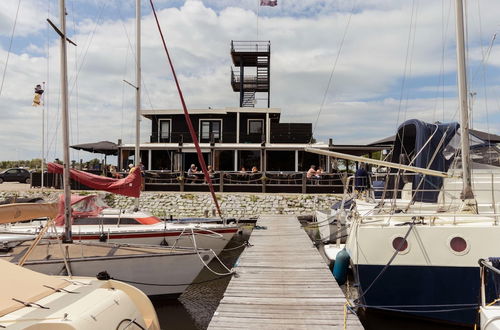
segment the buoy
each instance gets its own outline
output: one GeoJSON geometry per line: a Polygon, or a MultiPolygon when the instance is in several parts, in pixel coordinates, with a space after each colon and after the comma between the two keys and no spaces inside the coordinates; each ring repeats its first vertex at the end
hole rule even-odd
{"type": "Polygon", "coordinates": [[[348,253],[344,247],[336,256],[333,270],[333,274],[339,285],[344,285],[347,279],[347,272],[349,267],[349,263],[350,257],[348,253]]]}

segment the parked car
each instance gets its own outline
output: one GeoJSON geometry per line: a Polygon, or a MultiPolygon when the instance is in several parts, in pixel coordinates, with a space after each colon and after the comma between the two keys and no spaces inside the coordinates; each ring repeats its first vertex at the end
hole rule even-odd
{"type": "Polygon", "coordinates": [[[29,171],[25,169],[21,168],[12,168],[2,171],[0,174],[0,183],[7,182],[17,182],[15,181],[22,183],[30,183],[30,180],[31,176],[29,171]]]}

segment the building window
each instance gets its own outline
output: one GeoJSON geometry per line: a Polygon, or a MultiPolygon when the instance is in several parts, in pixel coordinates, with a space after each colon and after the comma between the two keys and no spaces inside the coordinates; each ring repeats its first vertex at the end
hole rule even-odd
{"type": "Polygon", "coordinates": [[[221,138],[222,124],[222,120],[200,120],[200,140],[203,142],[209,142],[211,137],[212,135],[215,141],[216,142],[220,142],[221,138]]]}
{"type": "Polygon", "coordinates": [[[170,142],[171,130],[171,120],[169,119],[161,119],[160,118],[158,127],[159,131],[158,133],[159,137],[159,142],[170,142]]]}
{"type": "Polygon", "coordinates": [[[248,122],[248,134],[261,134],[263,133],[264,121],[263,119],[249,119],[248,122]]]}

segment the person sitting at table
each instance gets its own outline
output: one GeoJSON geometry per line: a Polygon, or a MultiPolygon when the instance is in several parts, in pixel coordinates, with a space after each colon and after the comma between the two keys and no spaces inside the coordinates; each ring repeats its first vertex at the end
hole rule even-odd
{"type": "MultiPolygon", "coordinates": [[[[211,180],[212,179],[213,179],[215,175],[215,171],[214,171],[212,166],[210,165],[208,165],[207,168],[207,172],[211,180]]],[[[207,183],[207,181],[205,177],[203,175],[204,183],[207,183]]]]}
{"type": "Polygon", "coordinates": [[[212,177],[213,179],[215,172],[210,164],[209,166],[208,164],[207,171],[209,175],[211,179],[212,177]]]}
{"type": "Polygon", "coordinates": [[[322,167],[319,167],[317,171],[316,170],[316,175],[313,177],[318,180],[318,184],[320,180],[325,173],[325,172],[322,167]]]}
{"type": "Polygon", "coordinates": [[[197,170],[197,166],[196,168],[195,164],[191,164],[191,165],[187,172],[187,178],[192,179],[191,181],[195,181],[196,179],[196,175],[194,175],[198,172],[197,170]]]}
{"type": "Polygon", "coordinates": [[[258,168],[255,166],[253,166],[251,170],[252,173],[257,173],[258,172],[258,168]]]}
{"type": "Polygon", "coordinates": [[[309,170],[308,170],[306,175],[307,179],[312,179],[316,178],[316,169],[315,165],[311,165],[309,170]]]}
{"type": "Polygon", "coordinates": [[[316,172],[316,176],[317,178],[321,178],[321,176],[325,173],[322,167],[319,167],[317,171],[316,172]]]}

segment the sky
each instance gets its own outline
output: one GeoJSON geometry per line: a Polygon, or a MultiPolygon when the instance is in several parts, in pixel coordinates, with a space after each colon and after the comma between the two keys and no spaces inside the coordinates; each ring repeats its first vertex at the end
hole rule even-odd
{"type": "MultiPolygon", "coordinates": [[[[230,87],[230,40],[271,40],[271,107],[281,108],[281,122],[312,122],[316,141],[326,141],[332,137],[334,144],[364,144],[392,135],[404,120],[416,118],[431,122],[458,121],[456,75],[454,0],[278,0],[277,7],[261,7],[258,0],[153,0],[189,109],[237,107],[239,96],[230,87]]],[[[70,145],[105,140],[134,143],[135,105],[134,89],[122,81],[134,82],[135,66],[135,0],[66,0],[67,35],[78,46],[68,45],[68,67],[70,98],[70,145]]],[[[0,128],[0,160],[37,159],[42,155],[42,112],[46,115],[44,140],[46,160],[62,158],[59,81],[59,38],[46,22],[47,18],[59,26],[57,0],[2,0],[0,4],[0,128]],[[32,107],[33,87],[45,81],[44,107],[32,107]]],[[[500,25],[500,0],[478,0],[467,6],[468,75],[473,128],[500,135],[500,50],[495,37],[500,25]]],[[[142,109],[180,109],[180,102],[148,1],[142,0],[142,109]]],[[[141,124],[141,142],[149,141],[151,121],[143,117],[141,124]]],[[[70,159],[89,159],[102,156],[73,150],[70,159]]]]}

